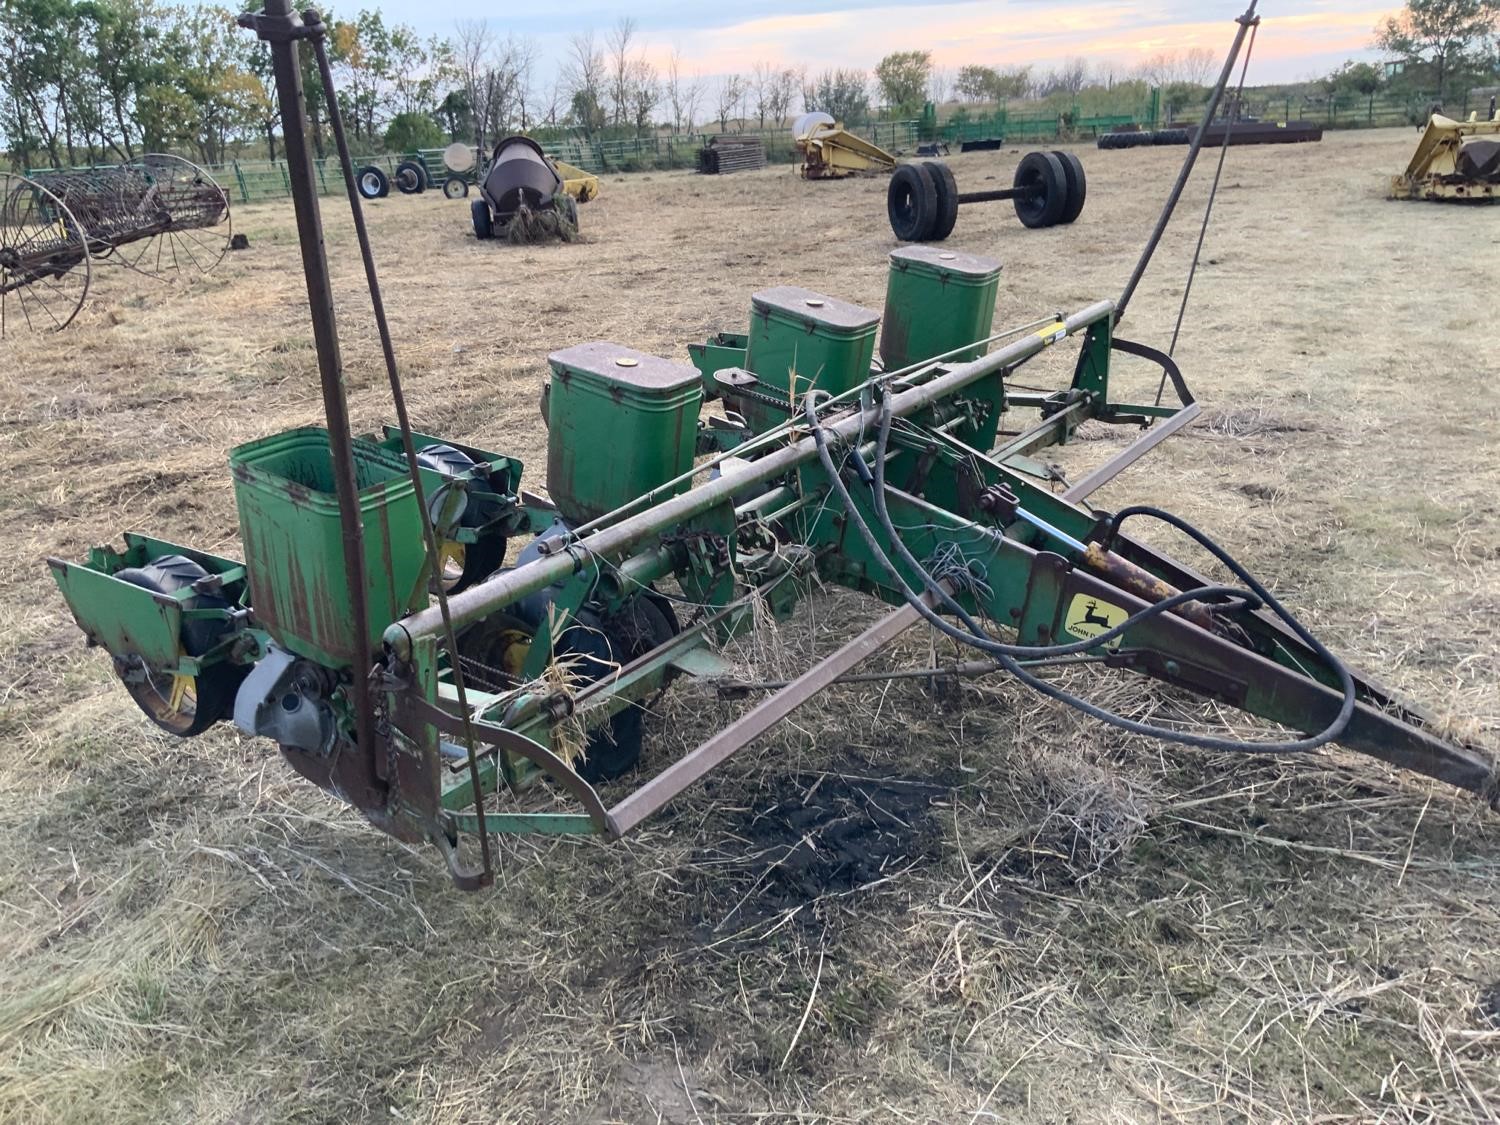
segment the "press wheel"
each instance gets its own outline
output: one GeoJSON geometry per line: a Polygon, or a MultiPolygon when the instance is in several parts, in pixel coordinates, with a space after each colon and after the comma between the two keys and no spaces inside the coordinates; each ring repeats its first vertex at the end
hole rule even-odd
{"type": "MultiPolygon", "coordinates": [[[[151,668],[139,655],[116,656],[116,671],[135,703],[157,726],[181,738],[198,735],[229,714],[245,669],[229,663],[212,664],[195,676],[151,668]]],[[[192,560],[180,556],[166,556],[142,568],[126,568],[114,573],[116,579],[163,595],[185,589],[209,573],[192,560]]],[[[202,656],[220,640],[226,626],[219,621],[185,621],[180,639],[181,654],[202,656]]],[[[185,602],[183,608],[204,609],[228,606],[224,599],[211,595],[200,595],[185,602]]]]}

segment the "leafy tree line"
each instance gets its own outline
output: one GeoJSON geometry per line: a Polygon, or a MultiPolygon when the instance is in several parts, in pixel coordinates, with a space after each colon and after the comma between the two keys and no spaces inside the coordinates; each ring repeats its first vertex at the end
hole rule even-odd
{"type": "MultiPolygon", "coordinates": [[[[235,25],[235,13],[215,5],[180,6],[155,0],[0,0],[0,126],[14,165],[77,164],[133,159],[143,152],[175,149],[194,153],[204,163],[219,163],[233,145],[259,135],[275,159],[280,125],[268,47],[235,25]]],[[[342,85],[347,122],[354,141],[366,147],[380,143],[388,127],[408,118],[426,118],[453,69],[451,45],[439,39],[421,40],[409,27],[386,25],[379,11],[362,11],[347,21],[328,15],[330,55],[342,85]]],[[[312,58],[304,51],[304,82],[321,154],[326,113],[312,58]]]]}
{"type": "MultiPolygon", "coordinates": [[[[590,31],[572,36],[560,64],[545,67],[536,41],[502,34],[486,21],[460,21],[451,37],[425,37],[370,8],[341,16],[325,10],[328,45],[353,142],[361,150],[409,151],[462,139],[486,149],[508,131],[565,131],[585,136],[777,127],[798,111],[821,111],[856,127],[878,114],[915,118],[926,102],[1003,103],[1018,99],[1065,99],[1090,111],[1114,105],[1138,106],[1150,88],[1159,88],[1168,113],[1199,103],[1218,66],[1216,53],[1204,48],[1158,53],[1130,70],[1074,57],[1049,70],[968,64],[953,70],[936,66],[927,50],[892,51],[870,71],[840,67],[809,73],[803,66],[756,62],[747,71],[708,79],[687,69],[678,51],[653,63],[633,17],[623,16],[602,35],[590,31]]],[[[176,150],[215,164],[257,142],[272,160],[278,156],[280,124],[268,48],[236,25],[233,11],[213,3],[180,4],[165,0],[0,0],[0,136],[15,166],[76,164],[134,159],[145,151],[176,150]]],[[[1331,95],[1408,86],[1441,96],[1495,79],[1500,0],[1410,0],[1400,13],[1382,22],[1373,42],[1395,65],[1346,64],[1322,83],[1331,95]]],[[[303,52],[304,82],[318,155],[327,147],[326,106],[309,52],[303,52]]]]}

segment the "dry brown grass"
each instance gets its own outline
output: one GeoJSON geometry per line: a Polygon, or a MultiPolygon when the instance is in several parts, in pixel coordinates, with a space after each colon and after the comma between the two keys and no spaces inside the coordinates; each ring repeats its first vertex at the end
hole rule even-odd
{"type": "MultiPolygon", "coordinates": [[[[138,527],[233,555],[237,544],[225,449],[320,415],[289,211],[259,206],[236,217],[253,244],[212,276],[167,293],[121,274],[66,335],[5,343],[0,387],[0,693],[0,1120],[515,1122],[1477,1121],[1500,1106],[1500,900],[1493,820],[1446,791],[1342,754],[1275,763],[1178,752],[1106,731],[996,681],[935,701],[916,683],[837,689],[622,845],[507,839],[494,894],[458,896],[434,855],[394,844],[291,776],[270,748],[222,729],[186,744],[153,732],[78,638],[40,563],[138,527]],[[874,877],[821,867],[828,827],[788,840],[785,826],[825,806],[881,860],[874,877]]],[[[1410,132],[1334,135],[1321,146],[1233,151],[1180,357],[1208,416],[1098,498],[1165,503],[1216,533],[1353,662],[1488,737],[1500,730],[1500,562],[1492,301],[1499,284],[1497,212],[1384,203],[1381,184],[1409,153],[1410,132]]],[[[598,337],[673,356],[708,331],[743,323],[752,289],[792,282],[879,307],[889,236],[880,181],[803,185],[780,169],[716,179],[666,173],[611,180],[582,214],[584,242],[520,248],[474,242],[461,203],[395,197],[371,208],[372,224],[417,425],[543,462],[536,403],[548,350],[598,337]]],[[[1118,293],[1181,151],[1086,152],[1092,199],[1075,228],[1026,233],[1002,206],[964,210],[952,244],[1004,259],[1002,322],[1118,293]]],[[[328,208],[354,415],[371,428],[389,416],[347,222],[328,208]]],[[[837,644],[870,608],[835,594],[743,655],[774,676],[837,644]]],[[[1205,176],[1132,309],[1127,334],[1160,343],[1170,330],[1205,176]]],[[[743,705],[684,684],[650,723],[652,764],[695,742],[743,705]]],[[[965,188],[1008,177],[1015,155],[955,157],[965,188]]],[[[1113,699],[1175,715],[1182,706],[1123,680],[1100,685],[1113,699]]],[[[881,659],[899,667],[952,656],[916,632],[881,659]]],[[[1103,433],[1060,459],[1069,466],[1107,455],[1118,436],[1103,433]]]]}

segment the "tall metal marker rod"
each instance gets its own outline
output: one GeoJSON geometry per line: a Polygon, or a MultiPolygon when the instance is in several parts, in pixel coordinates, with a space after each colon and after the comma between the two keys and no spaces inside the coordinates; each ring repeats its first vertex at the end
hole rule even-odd
{"type": "Polygon", "coordinates": [[[263,12],[240,15],[237,23],[256,32],[270,46],[292,196],[296,217],[329,436],[335,492],[339,508],[346,577],[355,632],[354,664],[350,692],[357,748],[365,757],[364,793],[347,795],[357,807],[373,807],[378,801],[379,765],[368,677],[372,666],[367,599],[368,584],[352,438],[329,272],[306,122],[305,102],[297,41],[309,34],[287,0],[265,0],[263,12]]]}
{"type": "Polygon", "coordinates": [[[1122,319],[1129,303],[1145,272],[1169,223],[1187,183],[1204,142],[1207,130],[1212,123],[1246,37],[1250,30],[1260,22],[1256,12],[1257,0],[1251,0],[1248,9],[1237,18],[1238,30],[1233,44],[1180,171],[1148,242],[1116,306],[1116,320],[1122,319]]]}

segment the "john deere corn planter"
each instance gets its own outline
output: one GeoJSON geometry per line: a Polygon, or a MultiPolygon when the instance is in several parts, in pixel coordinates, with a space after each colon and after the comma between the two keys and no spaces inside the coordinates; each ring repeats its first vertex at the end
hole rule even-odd
{"type": "Polygon", "coordinates": [[[1333,742],[1496,800],[1491,760],[1434,732],[1422,714],[1346,668],[1234,560],[1187,524],[1155,509],[1093,510],[1086,497],[1198,411],[1173,360],[1115,334],[1124,296],[996,332],[997,263],[920,246],[893,252],[884,314],[801,288],[771,287],[752,296],[744,326],[692,349],[691,366],[603,341],[563,349],[548,359],[548,502],[522,491],[522,464],[496,452],[411,431],[394,377],[399,426],[366,438],[349,435],[300,100],[297,40],[322,35],[275,1],[249,22],[271,40],[277,62],[330,426],[275,434],[231,450],[243,562],[142,535],[79,563],[48,560],[74,616],[151,720],[177,735],[196,735],[221,719],[277,742],[290,765],[399,838],[436,844],[462,887],[490,879],[490,832],[584,833],[619,838],[902,631],[923,623],[981,653],[996,672],[1117,726],[1185,744],[1266,754],[1308,751],[1333,742]],[[794,615],[813,575],[889,604],[894,610],[680,759],[641,761],[642,705],[677,677],[721,675],[716,646],[765,615],[794,615]],[[1135,672],[1301,733],[1254,743],[1156,728],[1103,711],[1047,679],[1050,667],[1093,663],[1135,672]],[[1086,419],[1142,431],[1134,444],[1060,492],[1035,452],[1068,441],[1086,419]],[[1218,557],[1236,577],[1215,585],[1128,534],[1142,521],[1166,521],[1218,557]],[[1169,406],[1120,402],[1110,373],[1119,355],[1158,366],[1176,392],[1169,406]],[[1073,356],[1055,392],[1021,389],[1025,365],[1060,350],[1073,356]],[[478,868],[460,844],[466,835],[478,844],[478,868]]]}

